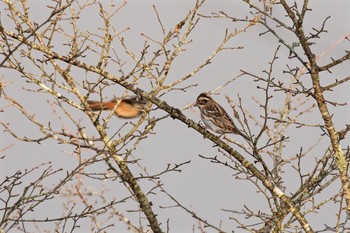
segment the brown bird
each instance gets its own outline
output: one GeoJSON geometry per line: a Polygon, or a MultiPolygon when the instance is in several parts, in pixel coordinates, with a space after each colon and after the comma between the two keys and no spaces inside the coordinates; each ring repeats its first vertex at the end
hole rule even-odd
{"type": "Polygon", "coordinates": [[[123,118],[135,118],[141,115],[145,110],[148,100],[140,96],[129,96],[131,97],[127,97],[120,100],[116,99],[109,101],[102,102],[98,101],[93,101],[89,100],[87,101],[91,109],[91,110],[95,111],[108,110],[114,110],[114,112],[118,117],[123,118]]]}
{"type": "Polygon", "coordinates": [[[201,93],[197,98],[196,102],[194,106],[197,106],[200,110],[201,118],[206,126],[213,131],[217,133],[222,134],[228,133],[237,134],[241,136],[247,140],[249,140],[249,137],[241,132],[235,125],[232,119],[224,109],[212,98],[206,93],[201,93]]]}

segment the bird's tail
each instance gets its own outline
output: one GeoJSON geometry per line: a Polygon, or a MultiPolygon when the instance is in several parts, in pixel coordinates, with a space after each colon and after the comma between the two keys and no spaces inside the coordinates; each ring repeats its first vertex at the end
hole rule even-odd
{"type": "Polygon", "coordinates": [[[92,101],[88,100],[87,102],[89,105],[92,111],[110,110],[113,110],[115,106],[116,103],[111,101],[104,102],[96,101],[92,101]]]}
{"type": "Polygon", "coordinates": [[[251,137],[250,139],[246,134],[242,133],[239,129],[238,132],[238,134],[248,141],[251,141],[251,137]]]}

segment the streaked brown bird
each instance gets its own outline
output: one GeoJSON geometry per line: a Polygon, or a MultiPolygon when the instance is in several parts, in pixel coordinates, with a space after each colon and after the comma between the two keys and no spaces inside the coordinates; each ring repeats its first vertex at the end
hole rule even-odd
{"type": "Polygon", "coordinates": [[[89,100],[87,101],[91,109],[91,110],[95,111],[108,110],[114,110],[115,115],[121,118],[135,118],[140,116],[145,110],[148,100],[140,96],[129,96],[131,97],[126,97],[120,100],[116,99],[109,101],[102,102],[98,101],[93,101],[89,100]]]}
{"type": "Polygon", "coordinates": [[[235,125],[232,119],[224,109],[212,98],[206,93],[201,93],[197,98],[196,102],[194,106],[198,107],[200,111],[201,117],[202,120],[207,127],[213,131],[220,134],[224,134],[228,133],[237,134],[241,136],[247,140],[250,140],[248,136],[241,132],[235,125]]]}

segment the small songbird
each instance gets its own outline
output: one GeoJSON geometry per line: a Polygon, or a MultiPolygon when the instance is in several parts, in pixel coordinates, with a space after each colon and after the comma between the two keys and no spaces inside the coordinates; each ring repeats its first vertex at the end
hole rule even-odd
{"type": "Polygon", "coordinates": [[[95,111],[108,110],[114,110],[114,112],[118,117],[123,118],[135,118],[141,115],[145,110],[148,100],[140,96],[132,96],[121,99],[122,100],[114,99],[106,102],[94,101],[89,100],[87,101],[91,109],[91,110],[95,111]]]}
{"type": "Polygon", "coordinates": [[[201,93],[197,98],[196,102],[194,106],[196,106],[200,109],[201,118],[206,126],[213,131],[220,134],[231,133],[240,135],[247,140],[249,140],[249,137],[241,132],[235,125],[232,119],[224,109],[212,98],[206,93],[201,93]]]}

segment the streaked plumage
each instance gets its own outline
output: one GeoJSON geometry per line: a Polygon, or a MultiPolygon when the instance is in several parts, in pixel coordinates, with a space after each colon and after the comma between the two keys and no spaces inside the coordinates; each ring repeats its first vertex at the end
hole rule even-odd
{"type": "Polygon", "coordinates": [[[222,134],[228,133],[239,134],[247,140],[250,139],[238,129],[235,125],[232,119],[224,109],[212,98],[206,93],[201,93],[197,98],[195,106],[197,106],[200,110],[201,118],[204,123],[208,128],[217,133],[222,134]]]}

